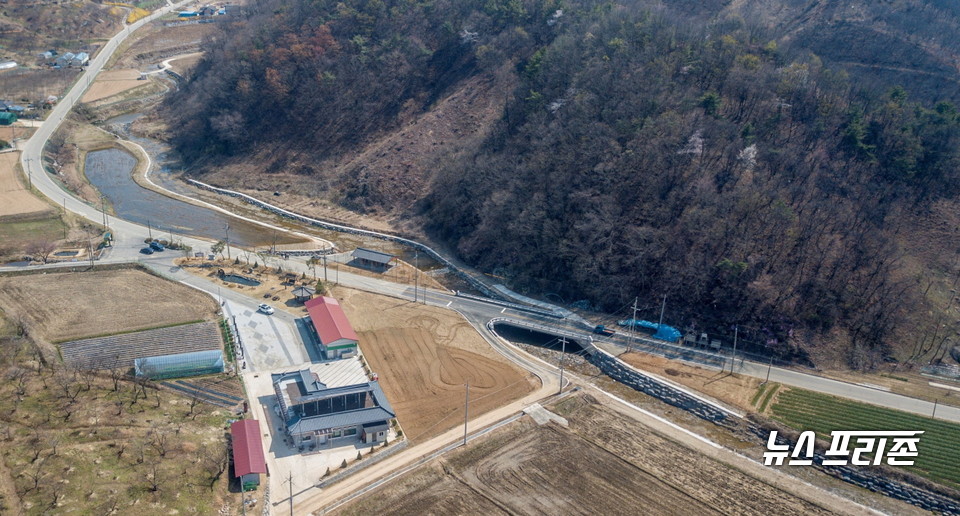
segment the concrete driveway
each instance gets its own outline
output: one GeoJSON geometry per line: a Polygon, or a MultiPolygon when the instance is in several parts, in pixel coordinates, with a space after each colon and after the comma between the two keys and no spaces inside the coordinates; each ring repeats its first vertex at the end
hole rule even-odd
{"type": "Polygon", "coordinates": [[[245,303],[229,300],[224,303],[224,315],[235,323],[243,353],[243,362],[247,370],[256,372],[288,368],[310,363],[311,359],[296,329],[296,324],[293,316],[279,310],[272,315],[267,315],[258,311],[254,300],[245,303]]]}

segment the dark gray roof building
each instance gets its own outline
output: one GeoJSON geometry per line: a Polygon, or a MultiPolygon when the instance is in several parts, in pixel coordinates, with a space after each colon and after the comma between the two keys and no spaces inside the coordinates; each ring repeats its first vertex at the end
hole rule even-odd
{"type": "Polygon", "coordinates": [[[351,253],[351,257],[365,263],[376,264],[386,268],[392,261],[397,260],[397,257],[390,254],[364,248],[358,248],[351,253]]]}
{"type": "Polygon", "coordinates": [[[278,411],[290,436],[302,446],[306,444],[324,443],[329,439],[363,435],[366,443],[369,435],[382,437],[389,428],[389,421],[397,416],[377,381],[329,388],[307,369],[293,372],[273,374],[272,379],[278,400],[278,411]],[[371,425],[378,431],[364,430],[365,425],[371,425]]]}

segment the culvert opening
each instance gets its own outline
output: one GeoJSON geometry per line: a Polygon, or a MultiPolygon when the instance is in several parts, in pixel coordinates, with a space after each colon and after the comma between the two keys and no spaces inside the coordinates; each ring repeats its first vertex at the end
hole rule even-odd
{"type": "MultiPolygon", "coordinates": [[[[495,330],[502,338],[515,343],[531,345],[557,351],[563,351],[564,347],[561,341],[562,337],[555,335],[535,330],[515,326],[508,323],[498,322],[493,325],[495,330]]],[[[569,354],[580,354],[584,351],[580,343],[567,337],[565,347],[565,351],[569,354]]]]}

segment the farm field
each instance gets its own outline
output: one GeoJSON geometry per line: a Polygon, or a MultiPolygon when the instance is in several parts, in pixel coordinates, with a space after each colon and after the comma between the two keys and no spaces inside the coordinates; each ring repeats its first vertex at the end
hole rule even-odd
{"type": "Polygon", "coordinates": [[[0,276],[0,308],[11,318],[22,317],[31,334],[50,341],[61,341],[176,324],[199,320],[214,320],[218,307],[216,301],[205,294],[180,284],[169,282],[135,268],[124,269],[0,276]]]}
{"type": "Polygon", "coordinates": [[[396,412],[406,437],[415,443],[441,433],[462,423],[465,391],[464,384],[470,383],[470,416],[478,415],[518,399],[533,391],[538,385],[537,380],[499,355],[469,324],[454,312],[338,287],[335,293],[359,337],[360,348],[371,369],[379,374],[381,385],[396,412]]]}
{"type": "Polygon", "coordinates": [[[371,514],[388,511],[393,514],[637,514],[825,514],[834,512],[774,488],[768,484],[677,444],[598,404],[588,396],[580,394],[560,402],[555,410],[569,420],[569,429],[553,423],[538,426],[526,417],[438,460],[432,462],[336,511],[340,514],[371,514]]]}
{"type": "Polygon", "coordinates": [[[27,190],[26,185],[21,183],[17,170],[20,155],[19,151],[0,154],[0,218],[17,216],[18,217],[37,218],[47,212],[53,213],[52,207],[43,200],[27,190]]]}
{"type": "Polygon", "coordinates": [[[832,430],[923,430],[918,449],[919,453],[914,466],[905,469],[956,489],[960,486],[960,425],[857,402],[845,400],[827,395],[799,389],[790,389],[780,392],[771,410],[772,418],[798,430],[814,430],[821,438],[828,439],[832,430]]]}
{"type": "Polygon", "coordinates": [[[139,80],[140,72],[135,69],[118,69],[100,73],[94,82],[82,97],[81,102],[93,102],[107,98],[137,87],[147,85],[147,81],[139,80]]]}

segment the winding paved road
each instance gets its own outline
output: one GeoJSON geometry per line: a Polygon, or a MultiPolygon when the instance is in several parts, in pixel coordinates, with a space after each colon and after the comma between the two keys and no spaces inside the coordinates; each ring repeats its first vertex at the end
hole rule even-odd
{"type": "MultiPolygon", "coordinates": [[[[146,256],[138,254],[148,228],[111,216],[109,224],[116,241],[98,263],[118,263],[139,261],[162,275],[224,298],[225,312],[257,327],[262,323],[281,338],[272,339],[267,336],[264,341],[280,340],[289,343],[263,353],[271,358],[253,357],[254,350],[248,347],[249,367],[267,369],[316,360],[297,329],[293,316],[282,315],[270,320],[259,317],[252,309],[258,301],[235,292],[224,290],[220,292],[215,284],[187,273],[174,265],[173,260],[179,253],[172,251],[146,256]]],[[[551,318],[476,299],[460,297],[448,292],[422,289],[416,296],[413,287],[339,271],[337,282],[350,287],[391,296],[413,302],[415,298],[429,305],[449,308],[462,313],[497,351],[541,378],[543,384],[540,390],[524,399],[522,403],[530,403],[557,390],[557,370],[551,365],[516,352],[487,328],[487,322],[495,318],[506,318],[551,326],[590,337],[583,323],[570,319],[551,318]]],[[[56,204],[91,221],[100,222],[103,214],[95,207],[87,204],[61,188],[41,166],[41,153],[44,145],[120,45],[132,32],[160,16],[187,3],[186,1],[168,6],[126,28],[108,42],[43,123],[23,147],[22,164],[33,186],[56,204]]],[[[863,386],[841,382],[782,368],[771,368],[769,380],[929,416],[933,410],[932,403],[863,386]]],[[[378,470],[383,471],[391,465],[400,469],[413,454],[440,449],[458,436],[461,430],[453,430],[426,443],[413,447],[379,464],[378,470]]],[[[321,493],[316,493],[296,503],[304,509],[315,508],[318,502],[336,499],[336,493],[358,484],[365,475],[357,475],[355,479],[342,482],[321,493]]],[[[522,404],[518,402],[472,419],[471,427],[480,428],[516,413],[522,404]]],[[[767,374],[767,365],[744,362],[739,365],[739,372],[762,378],[767,374]]],[[[937,418],[960,422],[960,408],[941,405],[937,410],[937,418]]],[[[197,250],[209,248],[210,241],[184,236],[182,241],[197,250]]],[[[284,269],[308,273],[306,263],[292,259],[283,263],[284,269]]],[[[608,341],[597,344],[610,351],[624,351],[623,343],[608,341]]],[[[67,263],[38,266],[44,268],[76,265],[67,263]]],[[[0,270],[22,270],[22,268],[0,267],[0,270]]]]}

